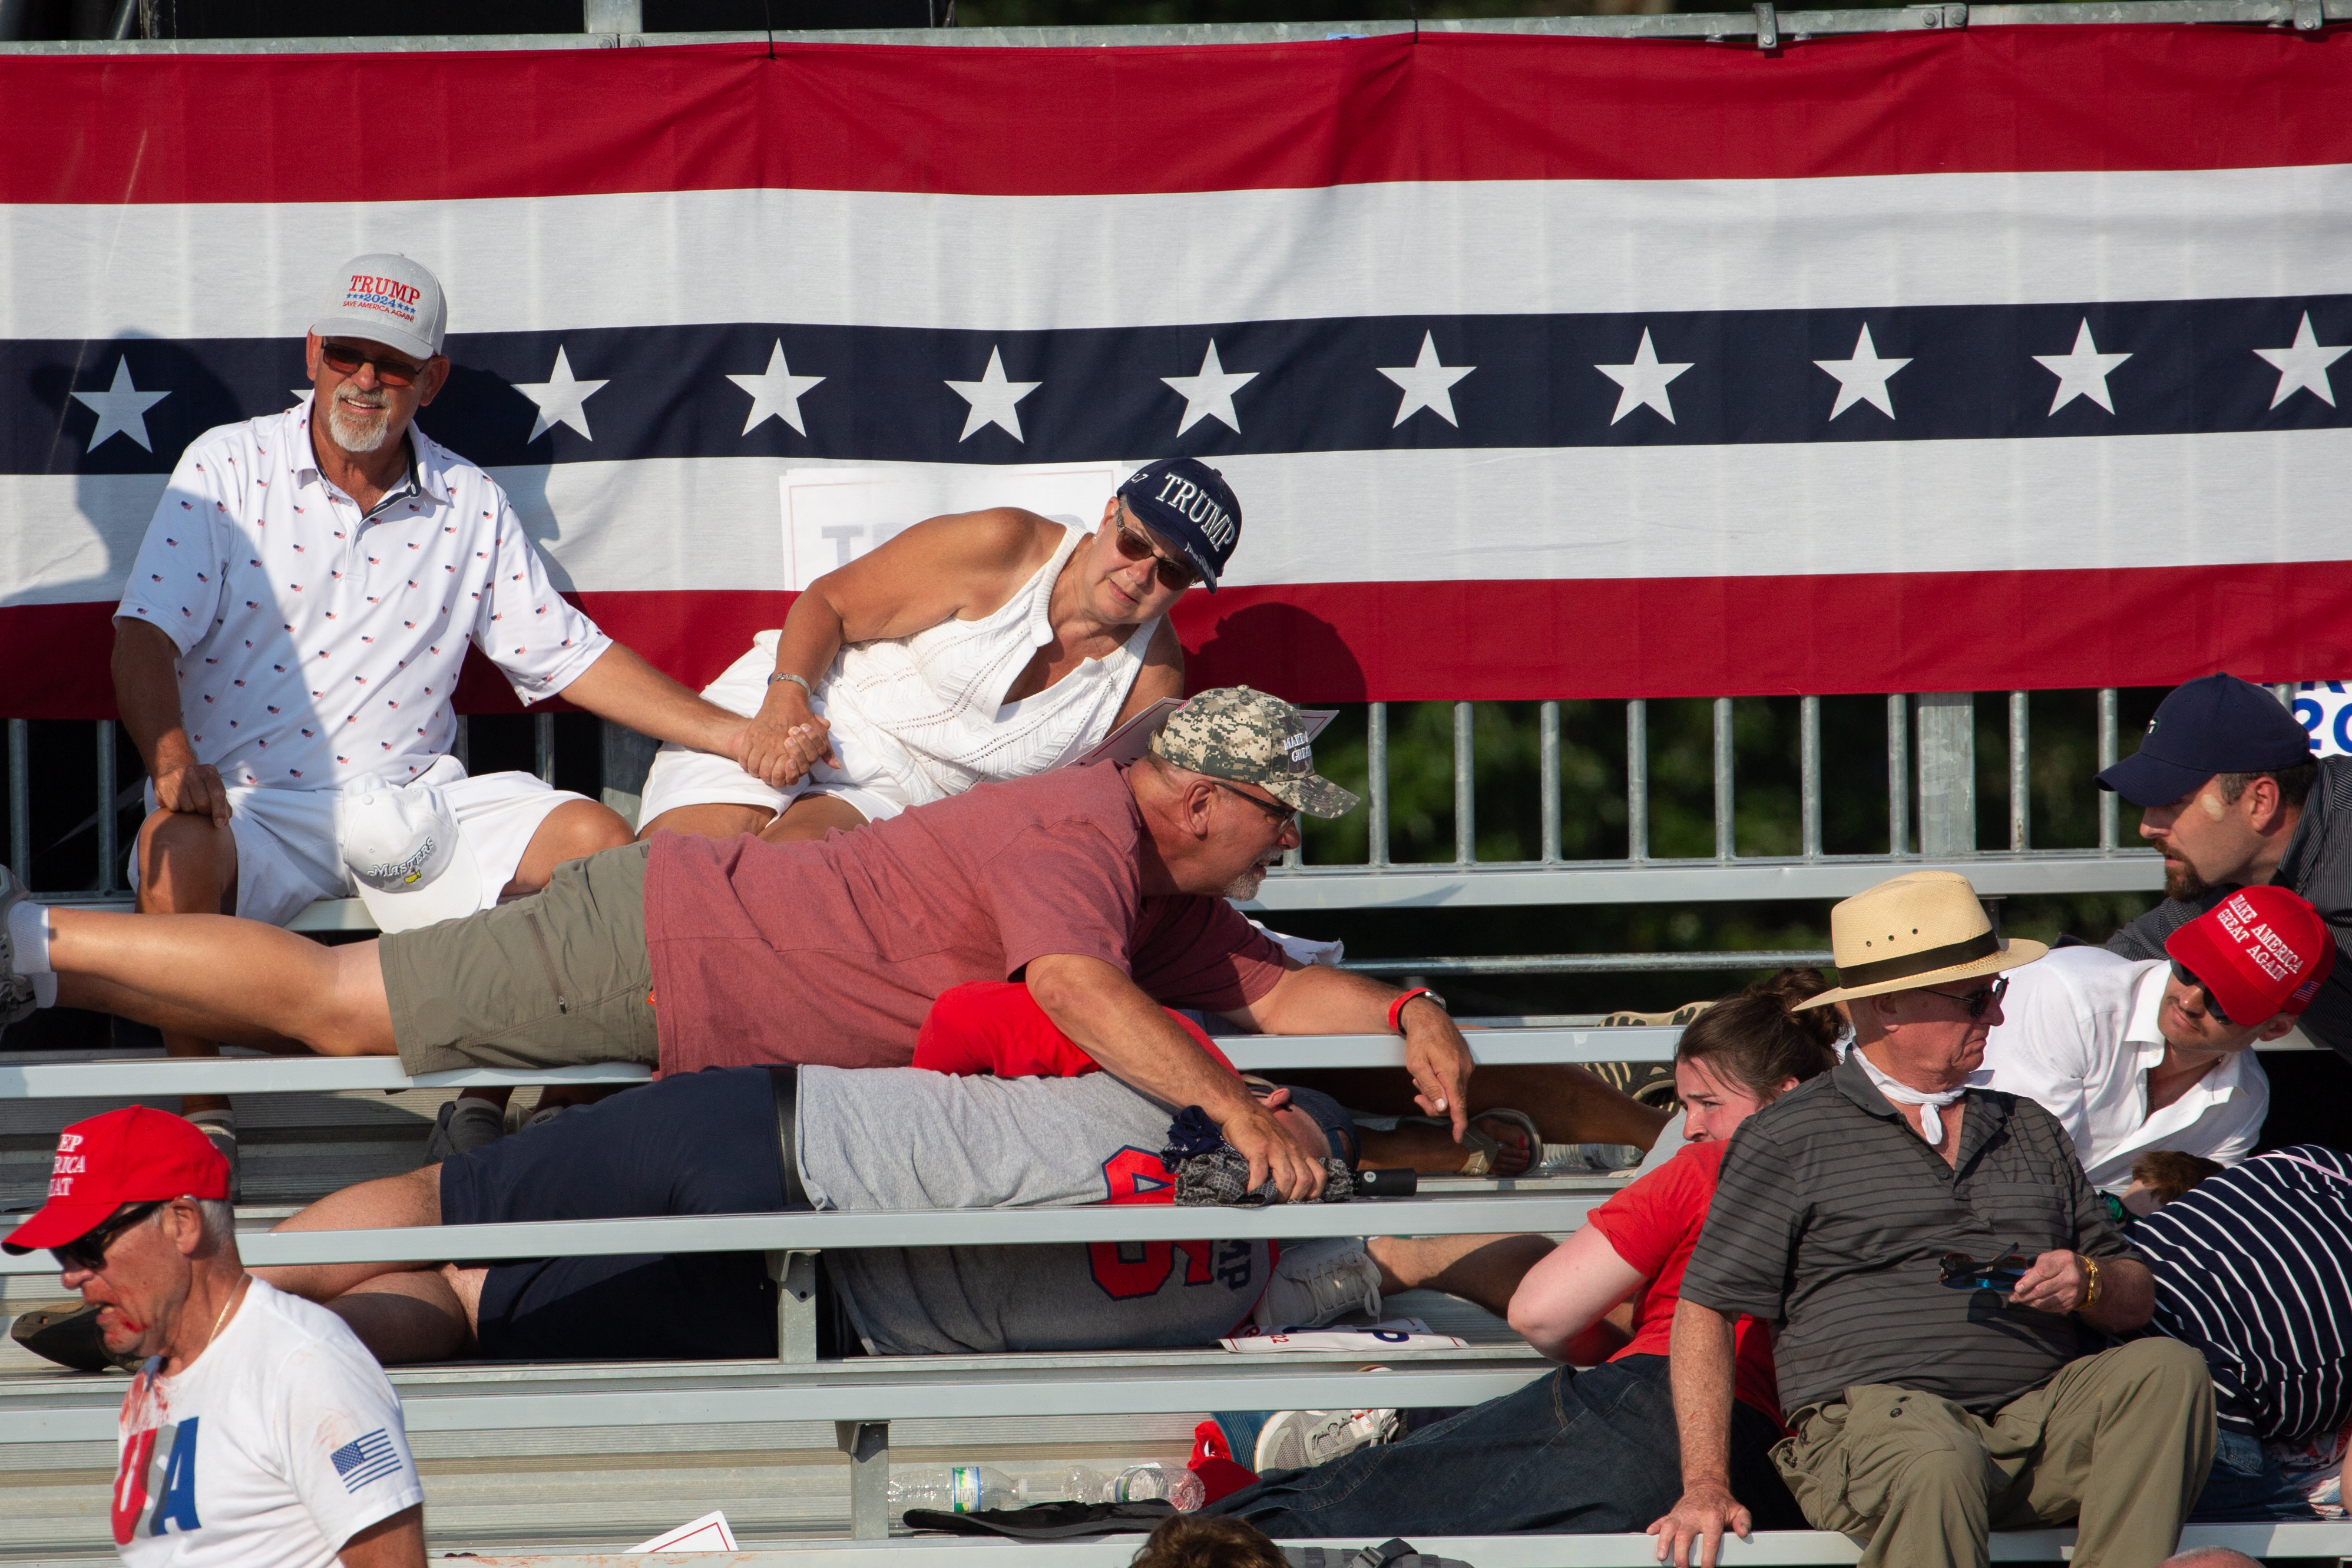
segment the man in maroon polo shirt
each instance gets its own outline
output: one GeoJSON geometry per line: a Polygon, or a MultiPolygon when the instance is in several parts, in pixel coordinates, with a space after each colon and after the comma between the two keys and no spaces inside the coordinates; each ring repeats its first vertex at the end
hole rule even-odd
{"type": "Polygon", "coordinates": [[[1304,721],[1288,704],[1244,687],[1205,692],[1177,712],[1138,763],[1068,769],[976,789],[818,844],[665,836],[565,865],[544,891],[461,920],[331,950],[256,922],[25,908],[13,882],[0,888],[12,973],[58,973],[62,1000],[217,1038],[339,1055],[398,1055],[410,1071],[635,1059],[670,1074],[717,1065],[794,1062],[857,1067],[906,1065],[930,1000],[964,981],[1022,979],[1059,1029],[1107,1069],[1160,1100],[1202,1107],[1252,1163],[1252,1185],[1270,1174],[1288,1196],[1311,1196],[1323,1178],[1238,1081],[1202,1053],[1160,1006],[1199,1006],[1269,1034],[1402,1032],[1418,1100],[1464,1131],[1470,1055],[1436,998],[1287,960],[1225,900],[1254,896],[1266,868],[1297,841],[1294,810],[1336,817],[1357,800],[1315,773],[1304,721]]]}

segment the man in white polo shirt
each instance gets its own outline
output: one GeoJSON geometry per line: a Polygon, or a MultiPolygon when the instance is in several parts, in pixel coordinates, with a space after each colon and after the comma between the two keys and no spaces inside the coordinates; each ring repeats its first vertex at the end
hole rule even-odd
{"type": "Polygon", "coordinates": [[[225,1161],[188,1121],[148,1107],[128,1107],[71,1125],[59,1135],[47,1203],[0,1242],[10,1254],[50,1248],[68,1287],[82,1293],[110,1357],[142,1363],[123,1399],[110,1510],[111,1540],[128,1568],[423,1568],[422,1482],[407,1447],[398,1398],[381,1368],[338,1316],[247,1275],[238,1255],[225,1161]]]}
{"type": "MultiPolygon", "coordinates": [[[[479,906],[543,887],[556,864],[630,842],[631,828],[607,807],[518,772],[471,777],[450,752],[457,728],[450,699],[469,644],[491,658],[526,705],[554,695],[646,734],[732,756],[746,723],[659,674],[560,597],[505,495],[488,475],[412,426],[446,379],[445,296],[432,273],[404,256],[361,255],[343,267],[306,343],[312,396],[289,411],[206,431],[184,452],[154,515],[117,612],[113,674],[121,714],[150,770],[150,815],[139,836],[133,871],[142,912],[229,912],[280,925],[312,901],[356,891],[341,837],[343,786],[372,776],[396,789],[437,791],[478,873],[479,906]]],[[[436,1138],[445,1154],[496,1137],[506,1091],[446,1110],[436,1138]]],[[[184,1107],[235,1164],[235,1122],[226,1099],[190,1096],[184,1107]]],[[[172,1055],[215,1055],[210,1041],[166,1031],[172,1055]]],[[[419,910],[419,924],[449,912],[419,910]]]]}
{"type": "Polygon", "coordinates": [[[2268,1106],[2269,1084],[2249,1047],[2286,1035],[2332,969],[2336,952],[2331,933],[2313,905],[2283,887],[2257,886],[2241,889],[2170,935],[2164,960],[2130,962],[2096,947],[2067,947],[2013,976],[1979,1070],[1969,1083],[2034,1099],[2063,1124],[2094,1185],[2118,1195],[2130,1184],[2132,1161],[2145,1151],[2173,1150],[2231,1164],[2254,1150],[2268,1106]]]}

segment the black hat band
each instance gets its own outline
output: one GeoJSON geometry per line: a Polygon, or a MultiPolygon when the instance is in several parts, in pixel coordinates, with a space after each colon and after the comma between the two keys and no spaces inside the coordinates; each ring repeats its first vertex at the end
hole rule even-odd
{"type": "Polygon", "coordinates": [[[2000,948],[1998,937],[1990,929],[1978,936],[1906,955],[1860,964],[1839,964],[1837,968],[1841,987],[1873,985],[1888,981],[1906,978],[1999,954],[2000,948]]]}

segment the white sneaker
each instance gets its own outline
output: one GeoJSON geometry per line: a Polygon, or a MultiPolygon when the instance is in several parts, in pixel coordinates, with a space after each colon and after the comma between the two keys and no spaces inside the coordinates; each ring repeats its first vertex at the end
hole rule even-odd
{"type": "Polygon", "coordinates": [[[1358,1449],[1393,1441],[1401,1424],[1399,1411],[1392,1409],[1341,1411],[1286,1411],[1276,1413],[1262,1428],[1255,1449],[1253,1468],[1262,1476],[1271,1470],[1314,1468],[1358,1449]]]}
{"type": "Polygon", "coordinates": [[[1380,1271],[1360,1238],[1338,1237],[1286,1245],[1255,1314],[1258,1323],[1267,1330],[1318,1328],[1358,1309],[1377,1320],[1381,1310],[1380,1271]]]}

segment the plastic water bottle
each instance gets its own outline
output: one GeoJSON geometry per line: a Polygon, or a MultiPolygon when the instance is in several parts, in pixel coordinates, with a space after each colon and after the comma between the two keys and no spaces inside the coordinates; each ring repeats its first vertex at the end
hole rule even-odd
{"type": "Polygon", "coordinates": [[[1204,1487],[1199,1477],[1187,1468],[1171,1469],[1157,1464],[1141,1464],[1126,1468],[1115,1476],[1107,1476],[1086,1466],[1074,1466],[1063,1473],[1061,1492],[1072,1500],[1093,1503],[1168,1500],[1181,1511],[1196,1510],[1204,1501],[1204,1487]]]}
{"type": "Polygon", "coordinates": [[[888,1485],[888,1505],[895,1512],[918,1508],[956,1513],[969,1513],[1013,1506],[1030,1500],[1030,1486],[1026,1479],[1016,1479],[991,1467],[972,1465],[916,1467],[893,1473],[888,1485]]]}

